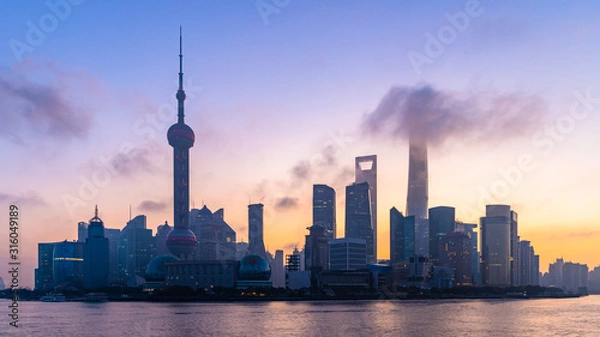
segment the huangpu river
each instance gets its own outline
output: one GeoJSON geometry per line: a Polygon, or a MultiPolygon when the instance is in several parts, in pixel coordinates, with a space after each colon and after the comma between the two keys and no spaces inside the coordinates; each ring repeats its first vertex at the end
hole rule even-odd
{"type": "MultiPolygon", "coordinates": [[[[503,336],[600,336],[600,295],[578,298],[558,299],[468,300],[340,301],[201,303],[167,303],[121,302],[92,303],[78,302],[49,303],[41,302],[19,302],[19,329],[9,327],[9,319],[5,313],[3,325],[0,329],[1,336],[125,336],[129,337],[234,336],[316,336],[320,337],[345,336],[503,336]]],[[[4,312],[8,312],[8,301],[2,300],[4,312]]]]}

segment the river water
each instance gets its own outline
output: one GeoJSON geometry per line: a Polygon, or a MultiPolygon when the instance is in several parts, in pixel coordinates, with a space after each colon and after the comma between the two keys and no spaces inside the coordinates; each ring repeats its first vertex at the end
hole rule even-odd
{"type": "MultiPolygon", "coordinates": [[[[48,303],[40,302],[19,302],[19,329],[9,326],[8,314],[3,314],[4,320],[0,329],[0,336],[125,336],[129,337],[188,336],[314,336],[322,337],[345,336],[546,336],[600,336],[600,295],[569,299],[509,300],[428,300],[394,301],[342,301],[227,303],[162,303],[128,302],[89,303],[79,302],[48,303]]],[[[4,312],[8,313],[8,301],[1,300],[4,312]]]]}

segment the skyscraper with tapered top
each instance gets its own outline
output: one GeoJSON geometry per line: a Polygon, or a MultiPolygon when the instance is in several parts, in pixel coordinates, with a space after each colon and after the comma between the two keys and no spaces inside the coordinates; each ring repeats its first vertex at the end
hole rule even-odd
{"type": "Polygon", "coordinates": [[[178,118],[177,123],[171,126],[168,131],[167,136],[169,144],[173,147],[174,179],[174,227],[167,237],[166,244],[172,254],[184,260],[189,258],[196,248],[197,242],[196,236],[189,228],[188,215],[190,210],[189,203],[189,149],[193,146],[195,139],[195,135],[193,131],[184,121],[184,101],[186,97],[183,87],[183,69],[182,40],[181,27],[180,30],[180,48],[179,59],[180,63],[179,82],[179,88],[176,94],[178,105],[178,118]]]}
{"type": "Polygon", "coordinates": [[[372,241],[369,245],[369,240],[367,240],[368,249],[371,251],[367,252],[369,263],[377,263],[377,156],[375,155],[359,156],[355,158],[355,184],[366,182],[368,184],[370,203],[370,215],[372,231],[372,241]]]}

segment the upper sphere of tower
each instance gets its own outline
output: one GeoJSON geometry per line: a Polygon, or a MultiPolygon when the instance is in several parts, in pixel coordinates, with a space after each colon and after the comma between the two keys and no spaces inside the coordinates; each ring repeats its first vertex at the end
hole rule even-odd
{"type": "Polygon", "coordinates": [[[195,139],[195,135],[192,129],[187,125],[182,123],[178,123],[171,126],[168,131],[167,136],[169,144],[173,147],[177,147],[190,148],[193,146],[195,139]]]}
{"type": "Polygon", "coordinates": [[[186,96],[185,92],[181,89],[177,91],[176,95],[176,99],[179,101],[184,101],[186,97],[186,96]]]}

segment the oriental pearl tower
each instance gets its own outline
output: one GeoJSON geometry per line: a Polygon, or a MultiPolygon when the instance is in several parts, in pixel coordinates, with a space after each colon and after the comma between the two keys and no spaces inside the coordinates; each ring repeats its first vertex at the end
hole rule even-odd
{"type": "Polygon", "coordinates": [[[174,179],[174,229],[167,235],[166,244],[171,253],[183,260],[188,260],[196,248],[197,244],[197,240],[195,234],[188,228],[189,200],[189,149],[193,146],[195,139],[195,135],[193,131],[184,121],[184,102],[186,95],[183,89],[183,76],[182,35],[180,26],[180,50],[179,59],[180,63],[179,82],[179,88],[176,94],[178,105],[178,122],[170,127],[167,134],[169,145],[173,147],[174,179]]]}

